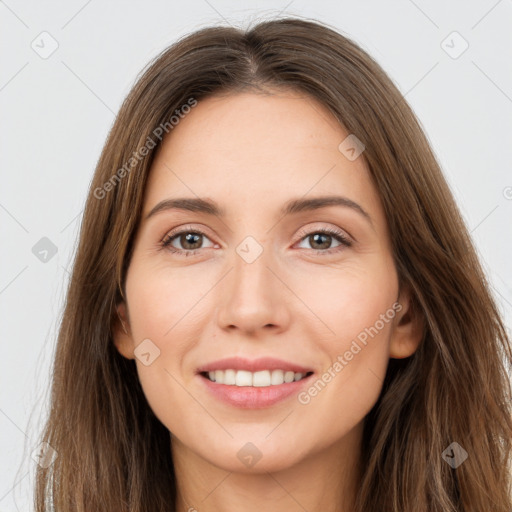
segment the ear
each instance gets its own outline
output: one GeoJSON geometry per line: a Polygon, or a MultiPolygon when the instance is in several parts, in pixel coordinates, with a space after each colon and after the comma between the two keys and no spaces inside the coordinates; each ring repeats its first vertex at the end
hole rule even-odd
{"type": "Polygon", "coordinates": [[[397,312],[393,322],[393,329],[390,342],[390,358],[400,359],[409,357],[417,350],[423,338],[424,328],[423,316],[421,313],[414,300],[409,286],[403,286],[397,302],[397,306],[394,307],[397,312]]]}
{"type": "Polygon", "coordinates": [[[114,319],[113,332],[113,341],[118,351],[127,359],[134,359],[134,346],[133,339],[131,334],[130,325],[127,313],[126,303],[122,302],[116,306],[117,314],[114,319]]]}

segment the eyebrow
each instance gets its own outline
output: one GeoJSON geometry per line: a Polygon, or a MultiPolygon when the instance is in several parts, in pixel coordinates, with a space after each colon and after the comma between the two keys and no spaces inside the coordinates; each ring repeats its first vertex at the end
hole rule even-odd
{"type": "MultiPolygon", "coordinates": [[[[372,218],[360,205],[347,197],[339,196],[323,196],[308,199],[300,198],[290,200],[284,205],[280,211],[282,217],[306,211],[311,211],[332,206],[340,206],[350,208],[361,215],[373,226],[372,218]]],[[[206,198],[170,198],[162,201],[153,207],[146,217],[146,220],[160,212],[174,209],[202,213],[223,218],[226,216],[226,210],[222,208],[213,200],[206,198]]]]}

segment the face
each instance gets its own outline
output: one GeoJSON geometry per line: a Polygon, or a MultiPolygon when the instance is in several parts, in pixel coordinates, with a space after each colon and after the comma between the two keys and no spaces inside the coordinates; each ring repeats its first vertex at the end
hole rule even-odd
{"type": "Polygon", "coordinates": [[[207,462],[230,471],[258,471],[261,466],[243,463],[252,455],[261,456],[266,471],[284,469],[340,445],[353,433],[361,431],[363,419],[377,401],[390,357],[407,357],[413,353],[419,341],[408,318],[408,294],[400,293],[385,216],[364,159],[337,147],[349,135],[325,108],[312,99],[295,93],[277,92],[272,95],[245,93],[202,100],[164,139],[151,170],[146,190],[142,217],[126,279],[126,302],[118,307],[125,328],[116,327],[115,344],[122,355],[135,360],[141,385],[152,410],[177,442],[207,462]],[[335,198],[322,204],[317,198],[335,198]],[[176,207],[175,199],[186,199],[176,207]]]}

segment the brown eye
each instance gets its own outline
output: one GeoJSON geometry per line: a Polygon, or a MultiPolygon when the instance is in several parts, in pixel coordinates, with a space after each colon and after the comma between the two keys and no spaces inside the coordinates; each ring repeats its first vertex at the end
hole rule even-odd
{"type": "Polygon", "coordinates": [[[310,244],[310,248],[320,254],[325,253],[329,254],[340,250],[344,247],[350,247],[352,244],[350,240],[346,237],[342,231],[327,228],[317,230],[304,234],[301,239],[301,244],[304,240],[310,244]],[[338,245],[332,247],[332,243],[333,239],[337,241],[338,245]]]}
{"type": "Polygon", "coordinates": [[[329,249],[332,244],[333,237],[324,233],[316,233],[308,236],[308,241],[312,246],[313,249],[329,249]]]}
{"type": "Polygon", "coordinates": [[[186,229],[167,235],[161,243],[162,247],[166,248],[172,252],[183,254],[187,256],[195,254],[197,250],[201,249],[204,241],[209,239],[205,234],[200,231],[188,229],[186,229]],[[179,244],[178,248],[175,244],[179,244]]]}

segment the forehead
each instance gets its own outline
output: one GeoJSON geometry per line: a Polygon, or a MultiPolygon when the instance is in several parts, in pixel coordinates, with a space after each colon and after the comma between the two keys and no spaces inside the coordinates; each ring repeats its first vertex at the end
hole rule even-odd
{"type": "Polygon", "coordinates": [[[169,197],[196,196],[213,198],[235,214],[237,206],[241,208],[278,208],[291,197],[311,196],[338,193],[374,209],[374,215],[380,216],[378,195],[371,181],[366,163],[362,157],[351,161],[337,148],[349,134],[325,107],[309,96],[292,92],[278,92],[273,94],[243,93],[211,97],[200,101],[172,130],[164,139],[153,163],[146,191],[145,214],[158,202],[169,197]]]}

